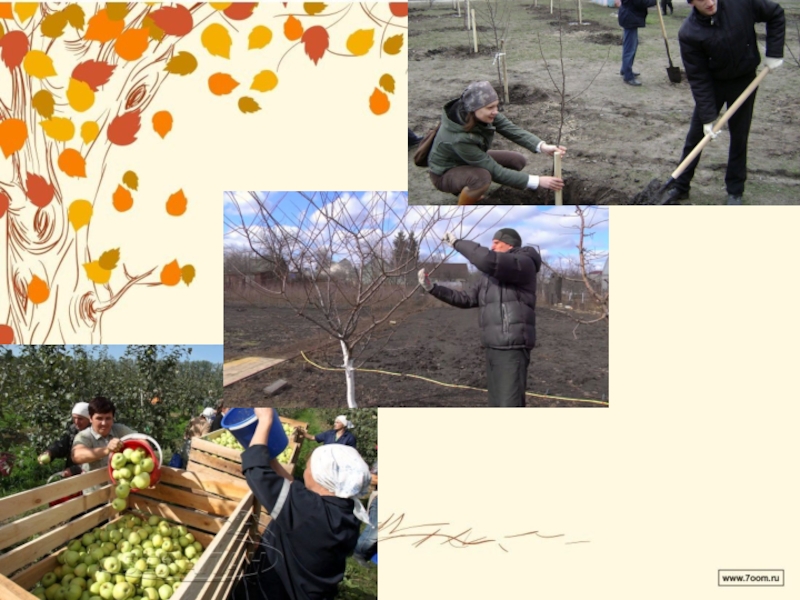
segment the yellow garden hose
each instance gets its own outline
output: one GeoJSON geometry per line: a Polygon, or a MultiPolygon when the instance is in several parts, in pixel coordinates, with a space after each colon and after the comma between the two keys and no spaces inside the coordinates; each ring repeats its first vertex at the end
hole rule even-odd
{"type": "MultiPolygon", "coordinates": [[[[449,384],[418,375],[397,373],[382,370],[357,368],[353,370],[360,372],[365,372],[382,374],[394,376],[414,378],[432,383],[438,385],[446,387],[473,390],[475,391],[488,392],[488,390],[475,387],[458,384],[449,384]]],[[[524,392],[528,396],[551,399],[570,402],[579,402],[603,405],[608,406],[609,403],[605,401],[586,399],[578,399],[547,395],[530,392],[524,392]]],[[[306,362],[318,369],[328,371],[343,371],[344,368],[336,368],[324,367],[313,362],[301,351],[301,355],[306,362]]]]}

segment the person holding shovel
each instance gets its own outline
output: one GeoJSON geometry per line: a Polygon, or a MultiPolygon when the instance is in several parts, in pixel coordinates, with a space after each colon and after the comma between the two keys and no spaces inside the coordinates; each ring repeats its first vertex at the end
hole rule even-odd
{"type": "Polygon", "coordinates": [[[535,135],[519,127],[499,112],[499,99],[497,93],[488,81],[472,82],[459,98],[449,101],[443,108],[441,122],[428,155],[429,174],[435,188],[458,196],[458,205],[469,205],[477,203],[484,195],[493,181],[520,190],[541,188],[561,191],[564,186],[563,180],[556,177],[529,175],[521,171],[528,162],[522,153],[510,151],[490,150],[496,132],[534,153],[543,153],[551,156],[557,152],[563,156],[566,151],[565,147],[545,143],[535,135]]]}
{"type": "MultiPolygon", "coordinates": [[[[682,161],[707,134],[714,138],[719,134],[713,132],[713,126],[724,104],[730,106],[756,77],[756,67],[762,61],[756,41],[755,23],[766,22],[766,56],[763,63],[772,71],[782,65],[785,30],[785,16],[781,6],[769,0],[690,0],[693,10],[679,30],[679,40],[682,59],[695,102],[695,106],[682,154],[682,161]]],[[[729,155],[725,179],[728,205],[741,205],[746,180],[747,162],[747,145],[756,93],[755,89],[728,121],[730,136],[729,155]]],[[[674,186],[667,193],[664,203],[675,203],[679,200],[688,199],[691,181],[700,158],[699,154],[675,181],[674,186]]]]}
{"type": "Polygon", "coordinates": [[[431,283],[428,275],[423,268],[418,273],[419,284],[430,294],[448,304],[461,308],[479,307],[479,322],[481,330],[481,344],[485,347],[489,405],[501,407],[524,407],[526,382],[531,350],[535,344],[536,278],[542,263],[540,255],[533,247],[522,247],[520,235],[512,228],[503,228],[496,232],[490,249],[468,240],[459,240],[450,232],[442,239],[466,258],[483,274],[479,282],[464,292],[431,283]]]}

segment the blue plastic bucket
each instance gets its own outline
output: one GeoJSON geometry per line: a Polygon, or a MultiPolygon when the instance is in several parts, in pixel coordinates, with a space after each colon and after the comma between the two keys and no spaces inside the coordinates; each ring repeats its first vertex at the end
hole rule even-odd
{"type": "MultiPolygon", "coordinates": [[[[224,416],[221,423],[222,427],[229,430],[245,449],[249,447],[252,437],[255,432],[258,421],[253,408],[231,408],[224,416]]],[[[288,445],[288,439],[278,415],[277,411],[273,409],[274,414],[272,426],[268,436],[267,448],[273,458],[277,457],[288,445]]]]}
{"type": "Polygon", "coordinates": [[[378,557],[377,552],[371,559],[372,562],[377,565],[378,563],[378,557]]]}

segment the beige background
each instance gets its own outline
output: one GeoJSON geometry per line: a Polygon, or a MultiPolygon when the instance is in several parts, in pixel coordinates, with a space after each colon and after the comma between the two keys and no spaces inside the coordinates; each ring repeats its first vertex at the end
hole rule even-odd
{"type": "Polygon", "coordinates": [[[380,409],[383,484],[380,520],[405,512],[407,526],[447,521],[442,531],[454,535],[466,530],[501,541],[508,554],[494,544],[457,549],[432,539],[416,549],[412,538],[381,540],[380,592],[383,600],[417,597],[495,598],[516,596],[554,599],[797,598],[799,593],[800,491],[797,466],[800,449],[796,341],[800,328],[793,312],[797,290],[792,268],[799,211],[794,207],[693,208],[612,207],[610,217],[610,251],[613,256],[614,321],[611,331],[611,407],[606,410],[552,409],[507,411],[472,409],[380,409]],[[784,588],[718,588],[717,569],[785,569],[784,588]],[[545,540],[533,536],[508,540],[502,537],[534,530],[565,537],[545,540]]]}

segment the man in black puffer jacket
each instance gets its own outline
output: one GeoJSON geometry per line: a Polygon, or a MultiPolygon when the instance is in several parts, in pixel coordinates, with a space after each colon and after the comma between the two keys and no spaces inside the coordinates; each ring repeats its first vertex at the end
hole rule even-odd
{"type": "MultiPolygon", "coordinates": [[[[695,102],[695,107],[681,160],[687,156],[706,134],[717,135],[712,133],[713,125],[723,105],[731,105],[755,77],[756,69],[761,60],[756,40],[755,23],[766,22],[766,50],[765,65],[773,71],[782,64],[785,28],[784,10],[779,5],[769,0],[691,0],[692,12],[682,25],[678,35],[682,59],[695,102]]],[[[746,178],[747,144],[756,93],[754,91],[729,120],[730,141],[728,165],[725,179],[729,205],[741,205],[746,178]]],[[[668,203],[688,198],[691,181],[700,157],[698,156],[676,180],[675,187],[668,192],[668,203]]]]}
{"type": "Polygon", "coordinates": [[[623,31],[622,65],[620,73],[624,78],[625,83],[634,86],[643,85],[636,77],[640,74],[633,71],[633,65],[638,45],[638,28],[646,27],[646,19],[649,7],[656,6],[656,0],[621,0],[618,12],[618,22],[623,31]]]}
{"type": "Polygon", "coordinates": [[[454,290],[440,285],[432,285],[424,269],[419,272],[420,285],[433,296],[451,305],[461,308],[479,307],[479,323],[481,330],[481,344],[486,348],[487,377],[490,406],[512,407],[524,407],[526,382],[531,350],[535,344],[536,277],[542,262],[539,253],[532,247],[521,247],[521,238],[514,229],[504,228],[495,233],[491,250],[471,241],[457,240],[453,234],[447,233],[444,240],[473,264],[483,275],[478,283],[465,291],[454,290]]]}

